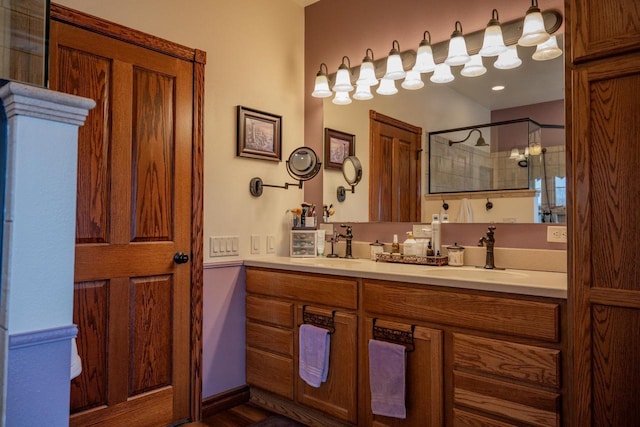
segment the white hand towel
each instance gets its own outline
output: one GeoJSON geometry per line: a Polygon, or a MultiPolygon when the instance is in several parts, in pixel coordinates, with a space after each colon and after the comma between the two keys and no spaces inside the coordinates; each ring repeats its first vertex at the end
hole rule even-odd
{"type": "Polygon", "coordinates": [[[307,324],[301,324],[299,332],[299,375],[306,383],[313,387],[320,387],[321,383],[327,380],[329,366],[330,344],[330,336],[327,329],[322,328],[307,324]]]}
{"type": "Polygon", "coordinates": [[[472,207],[470,202],[468,198],[463,198],[460,207],[457,220],[458,223],[473,223],[473,214],[472,207]]]}

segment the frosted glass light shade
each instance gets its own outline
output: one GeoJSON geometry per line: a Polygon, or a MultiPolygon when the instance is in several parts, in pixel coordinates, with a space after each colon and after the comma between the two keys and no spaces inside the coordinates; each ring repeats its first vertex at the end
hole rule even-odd
{"type": "Polygon", "coordinates": [[[416,58],[416,62],[412,70],[418,71],[420,73],[426,73],[431,72],[435,70],[436,65],[434,61],[432,48],[428,41],[423,40],[418,49],[416,58]]]}
{"type": "Polygon", "coordinates": [[[357,81],[356,80],[356,85],[360,86],[361,85],[374,86],[378,84],[378,81],[375,75],[374,63],[370,61],[366,61],[361,64],[360,69],[359,77],[357,81]]]}
{"type": "Polygon", "coordinates": [[[376,92],[377,93],[381,95],[392,95],[397,93],[398,89],[396,88],[395,81],[391,79],[383,78],[380,80],[380,84],[376,92]]]}
{"type": "Polygon", "coordinates": [[[324,98],[328,97],[332,95],[332,93],[329,87],[327,75],[318,74],[316,77],[314,89],[311,96],[318,98],[324,98]]]}
{"type": "Polygon", "coordinates": [[[485,29],[483,44],[479,52],[480,55],[484,57],[491,57],[496,56],[506,51],[507,47],[505,46],[501,28],[499,24],[495,25],[489,26],[485,29]]]}
{"type": "Polygon", "coordinates": [[[387,60],[387,64],[386,73],[383,78],[387,79],[396,80],[404,78],[406,75],[402,65],[402,61],[399,53],[395,53],[390,55],[387,60]]]}
{"type": "Polygon", "coordinates": [[[414,69],[412,69],[406,73],[406,77],[404,81],[403,81],[401,85],[404,89],[411,90],[416,90],[424,87],[424,83],[421,78],[421,74],[414,69]]]}
{"type": "Polygon", "coordinates": [[[351,103],[352,101],[347,91],[337,91],[332,101],[332,103],[336,104],[337,105],[347,105],[351,103]]]}
{"type": "Polygon", "coordinates": [[[350,81],[350,69],[343,64],[341,64],[336,74],[336,81],[332,91],[339,92],[348,92],[354,89],[350,81]]]}
{"type": "Polygon", "coordinates": [[[450,66],[445,63],[437,64],[434,73],[430,78],[433,83],[437,83],[441,84],[450,82],[454,80],[454,77],[450,70],[450,66]]]}
{"type": "Polygon", "coordinates": [[[450,66],[457,66],[462,65],[469,62],[470,58],[468,54],[465,40],[463,36],[459,35],[451,38],[449,44],[449,48],[448,55],[445,61],[446,64],[450,66]]]}
{"type": "Polygon", "coordinates": [[[537,6],[537,0],[533,0],[532,5],[527,12],[524,21],[522,34],[518,42],[519,45],[527,47],[531,46],[535,46],[548,40],[550,36],[546,31],[543,18],[539,8],[537,6]]]}
{"type": "Polygon", "coordinates": [[[371,92],[371,87],[368,85],[357,84],[356,90],[353,96],[353,99],[360,100],[368,100],[373,98],[373,96],[371,92]]]}
{"type": "Polygon", "coordinates": [[[484,74],[488,71],[484,66],[480,54],[476,54],[471,56],[471,60],[465,64],[463,69],[461,71],[461,75],[468,77],[474,77],[479,76],[484,74]]]}
{"type": "Polygon", "coordinates": [[[513,69],[518,67],[522,64],[522,60],[518,56],[517,47],[516,45],[508,46],[507,51],[499,55],[498,58],[494,64],[494,67],[498,69],[513,69]]]}
{"type": "Polygon", "coordinates": [[[558,57],[562,55],[562,50],[558,47],[557,40],[555,35],[549,38],[546,42],[542,43],[537,46],[536,50],[532,56],[532,59],[539,61],[550,60],[558,57]]]}
{"type": "Polygon", "coordinates": [[[513,160],[519,159],[520,155],[518,148],[513,148],[511,151],[510,157],[509,158],[513,160]]]}

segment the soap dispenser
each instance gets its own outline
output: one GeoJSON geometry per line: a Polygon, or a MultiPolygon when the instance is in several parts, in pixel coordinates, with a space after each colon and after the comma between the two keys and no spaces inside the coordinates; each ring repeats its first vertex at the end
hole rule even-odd
{"type": "Polygon", "coordinates": [[[392,248],[392,252],[390,253],[400,253],[398,238],[397,234],[394,234],[393,237],[392,248]]]}
{"type": "Polygon", "coordinates": [[[431,225],[432,229],[432,241],[434,253],[438,256],[441,249],[440,244],[441,234],[441,230],[439,214],[432,214],[432,221],[431,225]]]}
{"type": "Polygon", "coordinates": [[[416,254],[416,240],[415,240],[412,232],[408,230],[406,239],[403,243],[403,254],[406,256],[415,256],[416,254]]]}

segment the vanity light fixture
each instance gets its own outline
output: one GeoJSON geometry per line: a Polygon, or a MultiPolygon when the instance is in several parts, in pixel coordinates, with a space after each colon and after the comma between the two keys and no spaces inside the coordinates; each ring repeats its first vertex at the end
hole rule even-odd
{"type": "Polygon", "coordinates": [[[332,95],[332,93],[329,87],[328,78],[328,71],[327,67],[325,63],[321,63],[320,68],[316,76],[315,85],[314,90],[312,94],[313,97],[322,98],[328,97],[332,95]]]}
{"type": "Polygon", "coordinates": [[[537,0],[532,0],[531,5],[525,17],[501,24],[497,9],[492,10],[491,18],[484,29],[463,35],[462,25],[460,21],[456,21],[450,39],[432,45],[430,31],[425,31],[417,51],[411,50],[401,52],[398,40],[393,40],[391,49],[387,58],[375,60],[371,49],[366,49],[365,56],[360,66],[352,68],[348,57],[344,56],[336,74],[328,75],[326,63],[322,63],[316,77],[315,85],[312,96],[319,98],[329,97],[335,92],[334,104],[345,105],[351,102],[350,92],[354,90],[353,82],[357,87],[352,99],[367,100],[373,97],[371,87],[379,85],[375,93],[383,95],[392,95],[398,92],[395,81],[403,78],[402,88],[412,90],[418,89],[425,84],[413,71],[421,74],[433,72],[430,81],[436,83],[445,83],[455,80],[450,66],[465,66],[460,71],[463,76],[470,77],[484,74],[484,66],[481,59],[471,59],[477,52],[482,57],[499,56],[494,62],[494,67],[505,70],[516,68],[522,64],[522,60],[518,57],[518,46],[538,46],[532,58],[538,60],[550,60],[562,55],[562,50],[557,46],[559,42],[550,36],[562,26],[562,15],[553,9],[540,13],[537,0]],[[335,82],[332,92],[329,88],[330,82],[335,82]]]}
{"type": "Polygon", "coordinates": [[[411,90],[416,90],[424,87],[424,83],[421,78],[421,74],[416,70],[412,69],[413,70],[408,71],[405,79],[401,85],[404,89],[411,90]]]}
{"type": "Polygon", "coordinates": [[[456,141],[450,140],[448,142],[449,146],[451,146],[458,143],[462,143],[467,141],[471,136],[473,132],[478,132],[479,136],[475,144],[476,147],[484,146],[488,146],[488,145],[483,137],[482,132],[477,128],[472,128],[469,133],[464,139],[456,141]]]}
{"type": "Polygon", "coordinates": [[[562,55],[562,50],[558,47],[556,35],[553,35],[545,42],[537,45],[536,50],[532,56],[532,59],[539,61],[550,60],[558,57],[562,55]]]}
{"type": "Polygon", "coordinates": [[[525,16],[522,35],[518,41],[519,45],[527,47],[534,46],[538,44],[546,42],[550,36],[546,31],[543,17],[539,8],[537,0],[532,0],[532,4],[525,16]]]}
{"type": "Polygon", "coordinates": [[[445,63],[436,64],[436,66],[434,73],[430,78],[432,82],[440,84],[451,82],[455,79],[451,71],[450,66],[445,63]]]}
{"type": "Polygon", "coordinates": [[[450,66],[457,66],[462,65],[470,61],[470,57],[468,53],[466,43],[462,31],[462,25],[459,21],[455,21],[454,30],[450,37],[448,55],[445,61],[446,64],[450,66]]]}
{"type": "Polygon", "coordinates": [[[369,47],[366,50],[365,56],[360,67],[360,71],[358,80],[356,81],[356,85],[361,86],[374,86],[378,84],[378,80],[375,74],[374,60],[374,56],[373,52],[369,47]],[[369,57],[369,51],[372,54],[369,57]]]}
{"type": "Polygon", "coordinates": [[[379,86],[376,90],[376,94],[377,93],[381,95],[391,95],[395,94],[399,91],[398,90],[395,85],[395,81],[391,79],[383,78],[380,80],[380,84],[379,86]]]}
{"type": "Polygon", "coordinates": [[[419,45],[416,56],[416,61],[413,70],[414,70],[420,73],[434,72],[436,65],[434,61],[433,52],[431,44],[431,36],[429,31],[425,31],[423,35],[423,39],[419,45]]]}
{"type": "Polygon", "coordinates": [[[338,69],[336,76],[336,80],[333,89],[334,92],[348,92],[353,91],[354,88],[351,83],[351,67],[350,60],[347,56],[343,56],[341,64],[338,69]],[[345,59],[349,63],[348,67],[345,63],[345,59]]]}
{"type": "Polygon", "coordinates": [[[517,50],[517,45],[510,45],[505,52],[499,55],[497,60],[493,63],[495,68],[504,70],[513,69],[518,67],[522,64],[522,60],[519,58],[517,50]]]}
{"type": "Polygon", "coordinates": [[[488,23],[484,33],[483,45],[479,52],[480,55],[484,57],[491,57],[496,56],[506,51],[507,48],[504,42],[502,31],[497,10],[493,8],[492,17],[488,23]]]}
{"type": "Polygon", "coordinates": [[[482,61],[482,57],[479,53],[471,56],[471,60],[465,64],[463,68],[460,73],[466,77],[476,77],[484,74],[488,71],[484,66],[482,61]]]}
{"type": "Polygon", "coordinates": [[[394,40],[392,43],[392,48],[387,59],[387,68],[385,73],[384,78],[392,80],[396,80],[404,78],[406,74],[403,68],[402,61],[400,54],[400,46],[398,41],[394,40]]]}

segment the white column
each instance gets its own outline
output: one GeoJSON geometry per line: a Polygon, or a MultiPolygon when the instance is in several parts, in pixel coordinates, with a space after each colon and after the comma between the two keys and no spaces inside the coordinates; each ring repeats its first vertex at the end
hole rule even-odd
{"type": "Polygon", "coordinates": [[[75,327],[72,323],[75,234],[78,127],[83,124],[88,112],[96,103],[92,100],[10,81],[0,88],[0,97],[4,108],[2,145],[6,152],[6,160],[3,169],[4,205],[0,310],[0,340],[3,365],[2,374],[2,424],[38,425],[45,418],[49,425],[67,425],[69,410],[70,341],[75,335],[75,327]]]}

